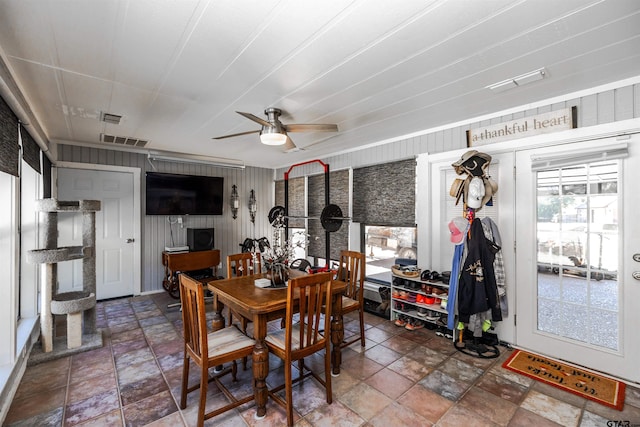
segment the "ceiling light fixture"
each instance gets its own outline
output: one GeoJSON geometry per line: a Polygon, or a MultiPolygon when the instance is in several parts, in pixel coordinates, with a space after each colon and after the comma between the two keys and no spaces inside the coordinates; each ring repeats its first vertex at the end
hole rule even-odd
{"type": "Polygon", "coordinates": [[[536,81],[544,79],[547,75],[546,69],[544,67],[512,78],[511,78],[486,86],[486,89],[489,89],[495,93],[499,93],[514,88],[536,81]]]}
{"type": "Polygon", "coordinates": [[[272,126],[263,126],[260,132],[260,139],[263,144],[268,145],[284,145],[287,141],[287,133],[280,125],[278,121],[272,126]]]}

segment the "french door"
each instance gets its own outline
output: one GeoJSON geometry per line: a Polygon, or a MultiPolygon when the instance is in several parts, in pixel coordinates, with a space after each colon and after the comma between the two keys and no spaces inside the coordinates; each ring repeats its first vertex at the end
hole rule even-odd
{"type": "Polygon", "coordinates": [[[635,382],[640,381],[637,357],[640,352],[640,334],[636,331],[640,320],[640,222],[637,218],[640,206],[640,136],[634,135],[629,139],[620,142],[613,138],[516,152],[516,185],[515,200],[517,313],[516,332],[517,346],[635,382]]]}

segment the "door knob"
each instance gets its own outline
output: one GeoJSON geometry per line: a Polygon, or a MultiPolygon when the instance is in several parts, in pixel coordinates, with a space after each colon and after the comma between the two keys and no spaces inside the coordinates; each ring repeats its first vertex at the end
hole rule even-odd
{"type": "Polygon", "coordinates": [[[126,243],[132,243],[136,240],[133,238],[127,238],[126,241],[126,243]]]}

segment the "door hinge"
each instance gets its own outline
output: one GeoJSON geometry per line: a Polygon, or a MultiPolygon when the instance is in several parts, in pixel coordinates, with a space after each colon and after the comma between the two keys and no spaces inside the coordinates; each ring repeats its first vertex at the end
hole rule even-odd
{"type": "Polygon", "coordinates": [[[516,177],[516,167],[514,164],[513,169],[513,178],[515,181],[516,177]]]}
{"type": "Polygon", "coordinates": [[[514,319],[514,326],[517,326],[517,316],[515,313],[513,317],[514,319]]]}

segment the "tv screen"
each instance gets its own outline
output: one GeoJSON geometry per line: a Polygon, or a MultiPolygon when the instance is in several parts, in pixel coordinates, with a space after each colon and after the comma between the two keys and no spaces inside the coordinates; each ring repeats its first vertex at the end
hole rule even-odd
{"type": "Polygon", "coordinates": [[[223,185],[224,181],[222,177],[217,177],[173,174],[152,172],[146,172],[146,215],[222,215],[223,207],[223,185]]]}

